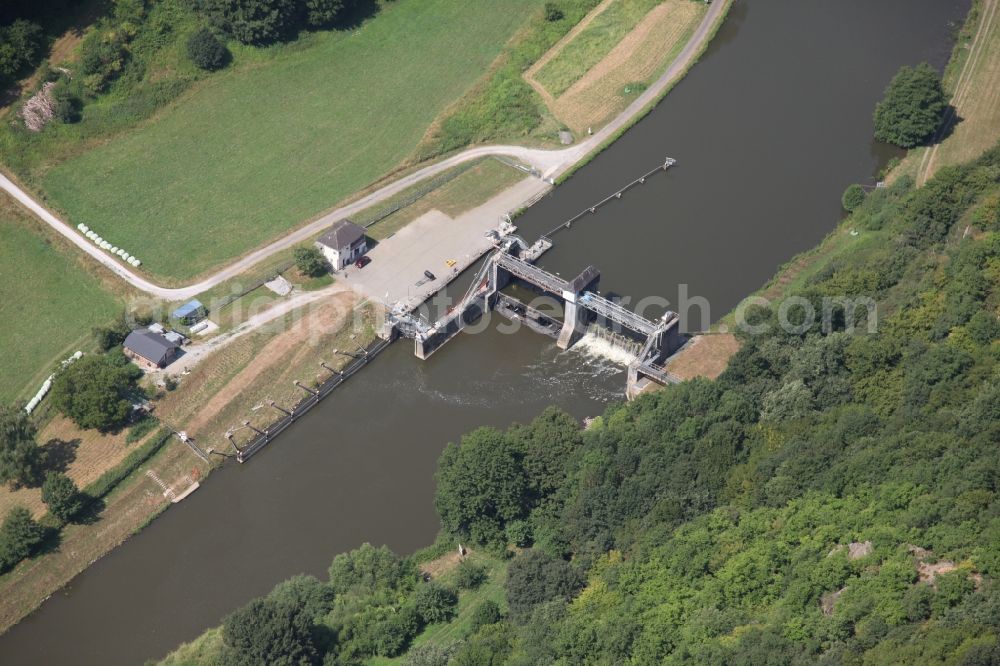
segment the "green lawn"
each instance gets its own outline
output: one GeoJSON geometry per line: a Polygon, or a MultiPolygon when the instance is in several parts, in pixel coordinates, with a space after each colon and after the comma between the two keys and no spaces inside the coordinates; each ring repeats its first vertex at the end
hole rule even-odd
{"type": "Polygon", "coordinates": [[[541,4],[540,0],[403,0],[385,4],[381,13],[354,32],[322,32],[305,38],[302,48],[282,50],[274,58],[252,61],[215,75],[147,125],[59,165],[46,174],[42,186],[50,201],[75,223],[85,222],[113,243],[125,247],[143,260],[143,268],[169,281],[185,281],[278,235],[377,179],[410,156],[432,121],[484,74],[505,43],[541,4]]]}
{"type": "Polygon", "coordinates": [[[30,398],[57,363],[78,349],[88,350],[92,345],[90,329],[109,320],[123,307],[117,299],[103,289],[98,279],[85,271],[70,252],[55,248],[47,236],[30,227],[22,212],[5,196],[0,198],[0,319],[5,323],[0,339],[0,398],[3,403],[30,398]]]}
{"type": "Polygon", "coordinates": [[[602,59],[658,4],[661,0],[616,0],[577,35],[551,60],[538,71],[536,79],[553,97],[558,97],[602,59]]]}

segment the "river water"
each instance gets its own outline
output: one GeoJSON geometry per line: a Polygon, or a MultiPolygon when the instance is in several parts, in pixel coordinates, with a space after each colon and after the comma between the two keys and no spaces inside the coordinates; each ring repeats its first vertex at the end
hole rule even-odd
{"type": "MultiPolygon", "coordinates": [[[[231,465],[213,474],[204,487],[91,568],[0,639],[0,664],[135,664],[163,654],[286,577],[303,572],[323,575],[333,555],[367,541],[407,553],[432,542],[439,526],[432,505],[434,464],[444,445],[474,427],[529,420],[548,404],[557,404],[579,417],[600,413],[610,401],[621,399],[625,381],[623,367],[585,348],[559,353],[550,339],[525,331],[507,336],[490,329],[478,335],[461,336],[423,363],[413,357],[410,343],[397,344],[245,466],[231,465]]],[[[869,182],[891,153],[871,140],[871,110],[897,67],[926,60],[940,67],[947,61],[953,31],[968,9],[969,0],[739,0],[705,56],[659,107],[595,160],[518,220],[523,234],[531,240],[671,156],[678,164],[560,234],[541,264],[568,277],[591,263],[602,269],[601,292],[666,299],[677,310],[683,293],[710,303],[709,319],[717,319],[772,276],[778,266],[827,235],[840,218],[839,194],[850,182],[869,182]]],[[[688,329],[701,327],[699,310],[693,309],[688,329]]]]}

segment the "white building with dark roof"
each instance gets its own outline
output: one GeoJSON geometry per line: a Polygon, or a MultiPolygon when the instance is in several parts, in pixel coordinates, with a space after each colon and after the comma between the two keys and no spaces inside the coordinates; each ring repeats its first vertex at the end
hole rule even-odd
{"type": "Polygon", "coordinates": [[[367,250],[367,242],[364,229],[348,219],[344,219],[336,222],[317,240],[316,245],[335,270],[340,270],[360,258],[367,250]]]}

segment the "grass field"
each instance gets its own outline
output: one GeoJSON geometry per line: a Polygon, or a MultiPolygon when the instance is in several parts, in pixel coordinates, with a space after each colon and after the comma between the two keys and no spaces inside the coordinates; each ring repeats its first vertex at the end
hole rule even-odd
{"type": "Polygon", "coordinates": [[[542,1],[532,0],[495,3],[487,0],[411,0],[386,4],[381,13],[354,32],[317,33],[300,49],[289,49],[273,59],[239,66],[210,78],[143,127],[54,167],[42,180],[49,202],[75,222],[87,223],[112,242],[129,248],[144,261],[144,268],[169,281],[185,281],[257,245],[325,209],[401,164],[412,152],[434,119],[483,74],[511,36],[542,1]]]}
{"type": "Polygon", "coordinates": [[[595,16],[588,26],[567,43],[563,49],[540,69],[535,77],[550,94],[557,97],[567,90],[588,71],[602,59],[641,21],[644,16],[658,4],[660,0],[614,0],[603,11],[595,16]]]}
{"type": "Polygon", "coordinates": [[[44,231],[5,195],[0,195],[0,317],[5,325],[1,340],[4,351],[0,356],[0,401],[7,403],[17,399],[29,399],[57,363],[79,349],[88,350],[92,345],[91,328],[109,320],[122,310],[121,301],[102,287],[102,281],[83,268],[80,256],[64,246],[64,241],[44,231]]]}

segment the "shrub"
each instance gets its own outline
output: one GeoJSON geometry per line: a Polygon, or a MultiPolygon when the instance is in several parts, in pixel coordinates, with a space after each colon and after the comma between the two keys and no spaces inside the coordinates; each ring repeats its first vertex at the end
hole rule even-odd
{"type": "Polygon", "coordinates": [[[318,249],[310,247],[308,248],[303,247],[295,249],[294,254],[295,263],[300,272],[309,277],[318,277],[324,275],[328,270],[328,266],[322,254],[318,249]]]}
{"type": "Polygon", "coordinates": [[[376,548],[366,543],[357,549],[336,556],[329,569],[329,584],[337,595],[352,594],[358,596],[367,596],[382,592],[395,591],[414,580],[407,565],[386,546],[376,548]]]}
{"type": "Polygon", "coordinates": [[[928,64],[924,63],[915,67],[902,67],[892,80],[886,90],[882,101],[877,104],[874,115],[876,138],[906,148],[911,148],[929,139],[940,125],[947,107],[947,100],[938,73],[928,64]]]}
{"type": "Polygon", "coordinates": [[[456,651],[456,645],[441,646],[431,643],[427,643],[414,647],[408,651],[404,662],[404,666],[448,666],[449,661],[456,651]]]}
{"type": "Polygon", "coordinates": [[[471,620],[471,627],[473,632],[477,631],[480,627],[491,624],[495,624],[501,620],[501,612],[498,604],[491,600],[484,600],[475,607],[472,613],[471,620]]]}
{"type": "Polygon", "coordinates": [[[189,57],[195,65],[204,70],[212,71],[220,69],[226,65],[229,55],[227,48],[216,37],[208,28],[202,27],[191,34],[187,41],[187,52],[189,57]]]}
{"type": "Polygon", "coordinates": [[[59,80],[52,89],[51,93],[55,103],[53,111],[56,119],[60,122],[67,124],[78,122],[81,117],[81,112],[82,103],[79,97],[64,80],[59,80]]]}
{"type": "Polygon", "coordinates": [[[15,506],[8,513],[0,529],[0,574],[15,566],[20,561],[33,554],[44,537],[44,530],[31,516],[30,512],[26,508],[19,506],[15,506]]]}
{"type": "Polygon", "coordinates": [[[62,522],[68,522],[79,513],[84,504],[84,499],[74,482],[65,474],[58,472],[49,472],[42,487],[42,499],[52,514],[62,522]]]}
{"type": "Polygon", "coordinates": [[[103,90],[107,82],[118,76],[124,68],[127,56],[124,41],[120,32],[112,30],[94,29],[89,32],[81,43],[79,52],[82,72],[85,78],[85,84],[92,92],[97,93],[103,90]]]}
{"type": "Polygon", "coordinates": [[[457,585],[461,589],[476,589],[488,578],[487,573],[485,568],[468,560],[463,560],[459,564],[456,570],[457,585]]]}
{"type": "Polygon", "coordinates": [[[553,22],[558,21],[564,18],[564,13],[554,2],[546,2],[544,6],[544,12],[546,21],[553,22]]]}
{"type": "Polygon", "coordinates": [[[419,587],[414,597],[414,606],[422,621],[426,624],[449,621],[454,615],[458,599],[454,591],[432,582],[419,587]]]}
{"type": "Polygon", "coordinates": [[[842,196],[842,206],[846,211],[851,212],[858,208],[864,201],[866,194],[863,188],[857,184],[852,184],[846,188],[842,196]]]}

